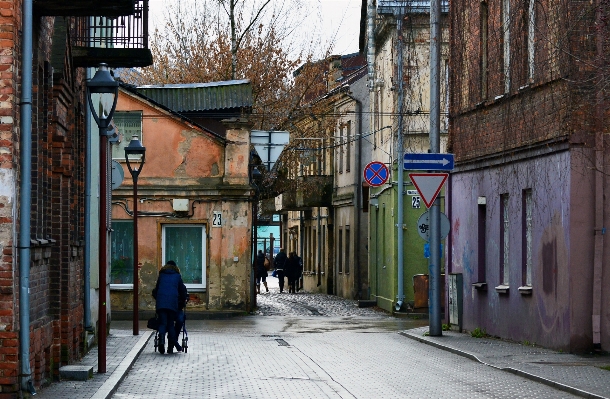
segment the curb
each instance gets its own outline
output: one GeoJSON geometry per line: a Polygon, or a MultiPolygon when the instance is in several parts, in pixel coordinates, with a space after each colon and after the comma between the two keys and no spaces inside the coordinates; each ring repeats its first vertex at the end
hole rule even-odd
{"type": "Polygon", "coordinates": [[[399,334],[406,337],[417,341],[455,354],[472,360],[493,368],[526,378],[562,391],[585,398],[592,399],[609,399],[606,397],[591,393],[578,388],[576,388],[529,373],[509,367],[499,367],[488,363],[480,359],[474,354],[428,340],[412,333],[406,332],[399,332],[399,334]]]}
{"type": "Polygon", "coordinates": [[[119,385],[124,379],[127,373],[131,368],[150,339],[152,335],[153,331],[148,331],[142,335],[134,347],[129,352],[100,388],[91,396],[91,399],[109,399],[115,392],[119,385]]]}

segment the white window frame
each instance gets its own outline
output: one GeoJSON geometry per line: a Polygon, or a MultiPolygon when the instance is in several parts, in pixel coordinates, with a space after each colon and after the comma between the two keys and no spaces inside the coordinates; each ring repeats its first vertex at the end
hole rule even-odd
{"type": "MultiPolygon", "coordinates": [[[[190,292],[200,292],[205,290],[207,281],[206,280],[206,274],[208,265],[207,262],[207,224],[203,223],[164,223],[162,226],[162,240],[161,244],[162,258],[162,263],[164,266],[169,259],[166,259],[166,228],[169,227],[175,228],[176,227],[201,227],[202,231],[202,269],[201,284],[184,284],[190,292]]],[[[179,269],[180,265],[178,265],[179,269]]]]}

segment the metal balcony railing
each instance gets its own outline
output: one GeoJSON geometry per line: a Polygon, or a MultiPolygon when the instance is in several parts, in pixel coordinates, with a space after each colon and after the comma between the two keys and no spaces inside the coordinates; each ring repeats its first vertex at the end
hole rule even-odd
{"type": "Polygon", "coordinates": [[[114,48],[148,48],[148,0],[138,0],[135,4],[135,11],[132,15],[113,17],[100,16],[86,17],[79,17],[78,27],[75,39],[76,46],[89,47],[114,48]]]}

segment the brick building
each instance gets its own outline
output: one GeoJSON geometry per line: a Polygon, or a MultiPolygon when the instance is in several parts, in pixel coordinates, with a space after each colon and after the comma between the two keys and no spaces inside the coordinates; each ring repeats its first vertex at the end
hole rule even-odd
{"type": "Polygon", "coordinates": [[[606,140],[609,117],[609,98],[603,88],[608,82],[608,2],[557,1],[460,0],[450,3],[450,136],[448,152],[455,153],[456,168],[451,176],[449,210],[452,227],[448,257],[449,272],[463,273],[464,306],[463,325],[468,331],[479,327],[490,334],[518,341],[526,341],[561,350],[578,352],[610,346],[610,295],[601,288],[610,285],[605,229],[609,221],[608,203],[605,198],[608,176],[606,140]]]}
{"type": "MultiPolygon", "coordinates": [[[[69,364],[80,358],[86,350],[85,328],[95,329],[94,321],[88,327],[86,321],[91,309],[85,300],[86,293],[87,203],[86,175],[90,172],[86,157],[88,145],[85,78],[87,71],[81,67],[97,65],[100,61],[91,54],[91,36],[84,37],[92,22],[87,13],[132,15],[136,6],[132,0],[115,1],[107,7],[88,1],[58,3],[49,1],[9,0],[0,4],[0,237],[0,398],[21,397],[20,388],[33,394],[37,388],[58,375],[60,366],[69,364]]],[[[97,54],[121,66],[119,57],[112,60],[111,51],[97,54]]],[[[139,58],[141,51],[130,53],[130,63],[139,58]]]]}

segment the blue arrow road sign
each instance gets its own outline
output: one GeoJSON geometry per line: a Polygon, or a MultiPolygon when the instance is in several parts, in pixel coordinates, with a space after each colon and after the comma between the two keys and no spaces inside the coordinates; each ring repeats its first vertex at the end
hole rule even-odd
{"type": "Polygon", "coordinates": [[[426,170],[449,171],[454,169],[454,155],[445,153],[408,153],[404,155],[404,170],[426,170]]]}

